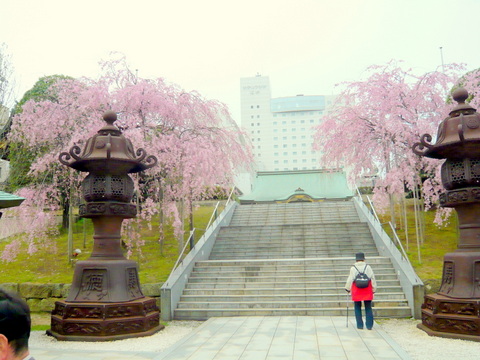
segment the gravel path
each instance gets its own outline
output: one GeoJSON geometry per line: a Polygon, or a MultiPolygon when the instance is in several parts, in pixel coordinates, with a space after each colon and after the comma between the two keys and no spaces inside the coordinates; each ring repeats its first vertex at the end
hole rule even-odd
{"type": "Polygon", "coordinates": [[[29,343],[31,348],[51,349],[62,350],[60,349],[79,350],[90,350],[127,351],[161,352],[169,347],[188,334],[203,323],[202,321],[171,321],[165,328],[152,336],[105,342],[88,342],[66,341],[58,341],[54,338],[46,335],[44,331],[33,331],[29,343]]]}
{"type": "Polygon", "coordinates": [[[467,360],[480,359],[480,342],[469,341],[456,339],[450,339],[430,336],[425,332],[416,327],[420,320],[398,319],[380,320],[383,330],[415,360],[458,360],[456,359],[467,360]]]}
{"type": "MultiPolygon", "coordinates": [[[[417,328],[418,320],[402,319],[379,320],[383,330],[415,360],[467,360],[480,359],[480,342],[469,341],[428,336],[425,332],[417,328]]],[[[32,332],[30,343],[31,348],[52,349],[99,350],[161,352],[181,339],[204,322],[198,321],[171,321],[165,329],[149,337],[122,340],[111,342],[81,342],[59,341],[46,335],[44,331],[36,331],[32,332]]]]}

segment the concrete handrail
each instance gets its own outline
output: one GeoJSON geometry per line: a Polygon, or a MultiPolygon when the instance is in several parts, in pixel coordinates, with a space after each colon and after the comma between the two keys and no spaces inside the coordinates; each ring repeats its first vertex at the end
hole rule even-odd
{"type": "Polygon", "coordinates": [[[396,245],[384,230],[381,224],[369,210],[361,198],[357,196],[354,199],[354,203],[361,220],[368,223],[370,229],[377,247],[381,256],[385,256],[390,258],[394,267],[410,307],[412,310],[412,316],[417,319],[421,319],[421,304],[423,303],[424,291],[424,285],[422,281],[415,272],[408,258],[404,257],[396,245]]]}

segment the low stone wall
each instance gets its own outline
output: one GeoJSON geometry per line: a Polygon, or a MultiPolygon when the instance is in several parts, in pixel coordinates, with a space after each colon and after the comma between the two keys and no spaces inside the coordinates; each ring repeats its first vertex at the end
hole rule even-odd
{"type": "MultiPolygon", "coordinates": [[[[17,293],[26,300],[32,312],[51,312],[54,308],[55,302],[66,298],[72,284],[49,284],[27,283],[6,283],[0,284],[0,288],[17,293]]],[[[160,298],[160,290],[163,283],[158,283],[154,284],[145,284],[141,285],[143,295],[155,298],[157,302],[157,306],[161,309],[160,298]]]]}

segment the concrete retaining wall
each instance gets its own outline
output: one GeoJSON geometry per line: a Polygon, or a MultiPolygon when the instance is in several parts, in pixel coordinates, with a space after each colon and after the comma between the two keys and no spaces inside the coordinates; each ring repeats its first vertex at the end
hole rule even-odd
{"type": "MultiPolygon", "coordinates": [[[[17,283],[6,283],[0,284],[0,288],[17,293],[26,300],[32,312],[51,312],[54,308],[55,302],[66,298],[72,284],[57,284],[17,283]]],[[[160,290],[163,283],[158,283],[154,284],[145,284],[141,285],[142,291],[145,296],[154,297],[157,301],[157,306],[161,309],[160,298],[160,290]]]]}

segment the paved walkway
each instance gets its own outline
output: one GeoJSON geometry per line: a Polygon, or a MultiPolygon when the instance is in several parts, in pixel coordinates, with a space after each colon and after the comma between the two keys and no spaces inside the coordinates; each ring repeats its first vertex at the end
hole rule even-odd
{"type": "Polygon", "coordinates": [[[86,350],[80,351],[48,350],[37,348],[32,344],[31,353],[38,360],[121,360],[125,359],[136,360],[247,360],[308,360],[312,359],[331,360],[353,359],[372,360],[410,360],[408,354],[401,348],[377,325],[372,331],[356,329],[354,320],[350,319],[348,326],[344,317],[275,316],[269,317],[250,317],[212,318],[204,323],[187,336],[166,350],[160,353],[148,352],[120,352],[86,350]]]}

